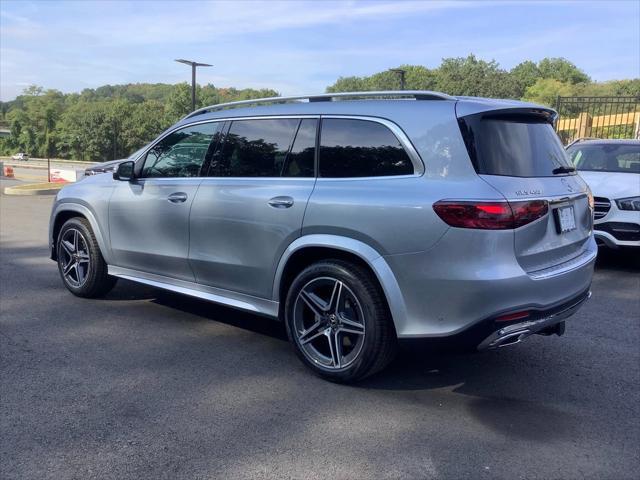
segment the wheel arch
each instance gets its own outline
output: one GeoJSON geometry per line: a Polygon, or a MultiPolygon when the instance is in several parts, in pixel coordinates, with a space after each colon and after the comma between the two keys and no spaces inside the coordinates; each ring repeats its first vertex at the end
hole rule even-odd
{"type": "Polygon", "coordinates": [[[76,203],[64,202],[55,206],[51,218],[49,229],[49,242],[51,253],[51,259],[56,260],[57,254],[56,255],[55,243],[59,232],[63,224],[70,219],[76,217],[80,217],[86,219],[89,223],[98,243],[101,253],[107,264],[109,264],[109,255],[110,251],[107,247],[106,239],[104,237],[94,214],[88,207],[76,203]]]}
{"type": "Polygon", "coordinates": [[[301,237],[294,241],[285,251],[279,261],[274,279],[272,297],[280,305],[279,310],[281,315],[284,304],[284,299],[288,288],[297,274],[307,266],[316,261],[328,258],[337,258],[356,262],[372,272],[382,289],[394,323],[396,327],[406,316],[406,309],[404,300],[398,284],[391,269],[383,257],[372,247],[358,240],[334,235],[314,234],[301,237]]]}

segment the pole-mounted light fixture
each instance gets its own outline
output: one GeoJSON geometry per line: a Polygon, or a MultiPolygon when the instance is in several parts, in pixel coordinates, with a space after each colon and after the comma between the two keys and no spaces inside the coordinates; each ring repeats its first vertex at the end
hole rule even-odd
{"type": "Polygon", "coordinates": [[[214,65],[182,59],[175,59],[176,62],[182,63],[191,66],[192,70],[192,89],[191,93],[192,105],[192,112],[196,110],[195,104],[196,106],[196,67],[209,67],[214,65]]]}

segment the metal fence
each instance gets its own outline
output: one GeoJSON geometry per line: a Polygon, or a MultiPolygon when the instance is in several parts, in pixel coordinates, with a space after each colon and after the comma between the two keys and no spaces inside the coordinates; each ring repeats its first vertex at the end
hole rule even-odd
{"type": "Polygon", "coordinates": [[[579,138],[640,138],[640,96],[618,96],[616,97],[558,97],[556,106],[559,116],[556,126],[556,130],[562,141],[567,144],[579,138]]]}

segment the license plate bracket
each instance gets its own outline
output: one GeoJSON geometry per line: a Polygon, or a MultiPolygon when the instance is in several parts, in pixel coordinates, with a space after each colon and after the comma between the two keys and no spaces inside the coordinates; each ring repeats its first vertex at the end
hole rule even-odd
{"type": "Polygon", "coordinates": [[[554,209],[554,216],[557,233],[560,234],[566,233],[576,229],[576,225],[574,209],[573,205],[567,205],[569,206],[564,206],[554,209]]]}

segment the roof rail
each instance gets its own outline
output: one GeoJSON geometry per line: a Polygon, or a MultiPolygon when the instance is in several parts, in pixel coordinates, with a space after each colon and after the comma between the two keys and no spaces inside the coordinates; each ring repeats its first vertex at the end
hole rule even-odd
{"type": "Polygon", "coordinates": [[[240,106],[268,103],[276,103],[299,102],[303,101],[314,102],[332,101],[335,99],[345,99],[349,100],[381,98],[387,99],[391,98],[400,99],[408,98],[418,100],[455,100],[455,98],[446,94],[432,91],[408,90],[394,91],[349,92],[280,97],[272,97],[237,101],[213,105],[201,108],[185,116],[182,120],[196,116],[204,113],[233,108],[240,106]]]}

